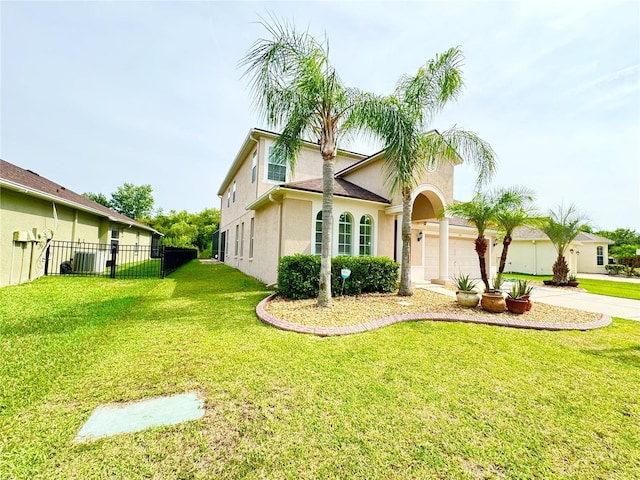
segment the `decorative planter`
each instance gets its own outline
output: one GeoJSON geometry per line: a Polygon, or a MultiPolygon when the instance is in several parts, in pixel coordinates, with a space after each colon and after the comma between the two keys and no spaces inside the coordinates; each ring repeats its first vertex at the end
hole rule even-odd
{"type": "Polygon", "coordinates": [[[547,286],[554,286],[556,285],[554,281],[552,280],[543,280],[543,284],[547,286]]]}
{"type": "Polygon", "coordinates": [[[530,300],[530,296],[528,295],[522,295],[524,296],[520,297],[521,299],[526,301],[527,302],[527,306],[526,311],[527,311],[531,310],[532,304],[532,303],[530,300]]]}
{"type": "Polygon", "coordinates": [[[504,298],[501,293],[482,293],[481,305],[483,309],[489,312],[496,313],[500,313],[504,312],[506,307],[506,303],[504,298]]]}
{"type": "Polygon", "coordinates": [[[508,297],[506,299],[506,305],[509,311],[513,313],[519,314],[523,314],[524,312],[528,310],[528,306],[530,302],[528,300],[520,299],[515,299],[508,297]]]}
{"type": "Polygon", "coordinates": [[[579,285],[579,281],[575,280],[576,281],[568,281],[568,285],[572,287],[577,287],[579,285]]]}
{"type": "Polygon", "coordinates": [[[480,300],[479,294],[475,292],[463,291],[457,291],[456,294],[457,301],[461,306],[473,308],[477,306],[480,300]]]}

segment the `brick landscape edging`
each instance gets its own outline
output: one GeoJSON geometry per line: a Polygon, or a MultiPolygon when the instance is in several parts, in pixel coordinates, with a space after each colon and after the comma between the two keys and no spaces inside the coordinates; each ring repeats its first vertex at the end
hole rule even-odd
{"type": "Polygon", "coordinates": [[[492,318],[458,314],[424,313],[398,314],[360,324],[336,327],[329,327],[302,325],[286,321],[271,315],[265,309],[265,305],[277,294],[273,294],[261,301],[256,308],[256,313],[260,320],[282,330],[325,336],[348,335],[374,330],[390,325],[401,322],[423,320],[474,323],[508,327],[558,331],[565,330],[579,330],[584,331],[608,326],[612,320],[609,315],[603,314],[600,319],[591,322],[581,323],[569,323],[535,322],[510,318],[492,318]]]}

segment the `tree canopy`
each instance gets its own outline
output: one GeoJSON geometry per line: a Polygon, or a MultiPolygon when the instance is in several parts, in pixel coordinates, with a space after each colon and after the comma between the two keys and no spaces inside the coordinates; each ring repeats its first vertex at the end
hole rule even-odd
{"type": "Polygon", "coordinates": [[[123,186],[119,187],[116,191],[111,194],[111,208],[120,213],[136,220],[142,220],[150,218],[153,214],[154,200],[152,194],[152,188],[150,184],[137,186],[133,184],[125,182],[123,186]]]}

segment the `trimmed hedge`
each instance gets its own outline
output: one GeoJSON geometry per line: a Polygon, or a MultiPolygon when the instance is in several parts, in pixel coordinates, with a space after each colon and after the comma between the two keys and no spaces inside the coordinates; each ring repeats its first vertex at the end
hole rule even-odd
{"type": "MultiPolygon", "coordinates": [[[[341,256],[332,258],[332,297],[342,294],[343,283],[341,272],[341,268],[349,268],[352,272],[350,276],[344,283],[344,295],[356,295],[362,293],[383,293],[395,291],[397,287],[399,264],[387,257],[370,257],[341,256]]],[[[278,270],[278,287],[279,293],[288,298],[295,299],[314,298],[318,296],[321,258],[319,256],[298,254],[281,258],[278,270]]]]}

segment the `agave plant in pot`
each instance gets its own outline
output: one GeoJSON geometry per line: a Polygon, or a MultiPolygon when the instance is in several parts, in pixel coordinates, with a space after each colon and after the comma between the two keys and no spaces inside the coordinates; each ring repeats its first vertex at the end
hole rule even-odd
{"type": "Polygon", "coordinates": [[[460,305],[473,308],[477,306],[480,300],[480,297],[478,293],[475,289],[477,285],[476,281],[470,279],[470,275],[463,275],[461,274],[453,278],[454,284],[457,291],[456,296],[457,301],[460,305]]]}
{"type": "Polygon", "coordinates": [[[494,313],[499,313],[504,312],[506,305],[504,297],[501,290],[502,286],[502,277],[500,273],[498,273],[493,282],[493,288],[482,293],[481,305],[484,310],[494,313]]]}
{"type": "Polygon", "coordinates": [[[513,313],[521,314],[531,309],[530,295],[532,288],[528,283],[528,281],[520,280],[513,284],[511,289],[506,299],[506,305],[508,310],[513,313]]]}

